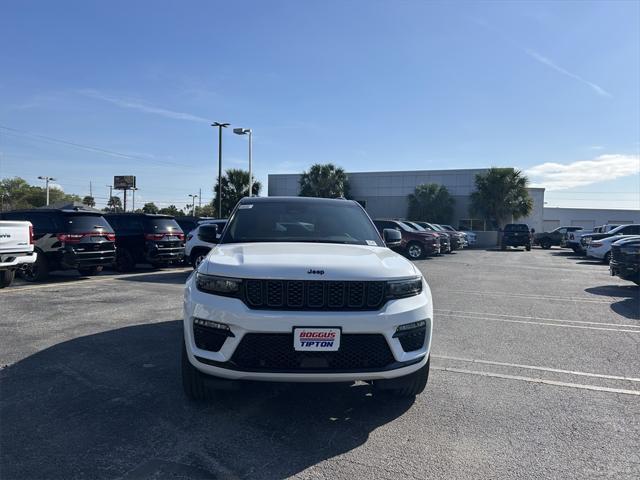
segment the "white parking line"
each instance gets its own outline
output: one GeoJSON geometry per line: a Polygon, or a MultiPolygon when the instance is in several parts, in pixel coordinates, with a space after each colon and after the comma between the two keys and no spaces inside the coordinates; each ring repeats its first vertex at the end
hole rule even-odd
{"type": "Polygon", "coordinates": [[[431,368],[435,370],[481,376],[523,381],[533,383],[572,388],[595,391],[631,395],[640,396],[640,390],[634,390],[611,388],[585,384],[578,384],[538,378],[512,375],[501,374],[490,372],[486,372],[462,369],[446,367],[431,366],[431,368]]]}
{"type": "Polygon", "coordinates": [[[640,378],[627,377],[576,371],[528,365],[492,361],[476,359],[472,359],[457,357],[442,355],[432,355],[433,358],[437,358],[464,362],[481,364],[503,366],[524,369],[552,372],[556,373],[569,374],[579,376],[584,376],[598,378],[635,382],[640,382],[640,378]]]}
{"type": "Polygon", "coordinates": [[[489,296],[511,297],[518,298],[526,298],[542,300],[573,302],[604,303],[609,305],[610,300],[599,300],[587,297],[567,297],[544,295],[520,294],[516,293],[495,292],[473,291],[461,291],[457,290],[456,293],[461,293],[474,295],[489,296]]]}
{"type": "Polygon", "coordinates": [[[190,270],[190,268],[181,269],[162,271],[150,271],[127,274],[117,274],[81,279],[65,280],[58,283],[49,283],[40,285],[26,286],[17,286],[11,287],[2,291],[2,295],[27,291],[52,288],[88,286],[95,283],[100,282],[151,275],[158,275],[181,274],[190,270]]]}
{"type": "Polygon", "coordinates": [[[581,321],[561,319],[557,319],[541,317],[525,316],[509,314],[500,314],[480,312],[471,312],[443,309],[435,309],[435,311],[445,314],[460,314],[478,316],[503,317],[515,318],[531,320],[573,323],[592,325],[609,326],[628,328],[640,329],[640,325],[622,324],[609,323],[599,322],[581,321]]]}
{"type": "Polygon", "coordinates": [[[577,325],[571,325],[556,323],[540,322],[520,320],[514,320],[503,318],[497,318],[450,314],[440,313],[439,317],[443,316],[467,320],[477,320],[492,321],[512,323],[527,324],[568,328],[593,330],[618,332],[623,333],[633,333],[640,334],[640,330],[616,328],[608,328],[577,325]]]}

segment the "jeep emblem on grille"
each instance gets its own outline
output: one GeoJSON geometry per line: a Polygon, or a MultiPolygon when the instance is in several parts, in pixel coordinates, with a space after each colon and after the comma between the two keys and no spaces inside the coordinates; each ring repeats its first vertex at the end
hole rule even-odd
{"type": "Polygon", "coordinates": [[[309,274],[325,275],[324,274],[324,270],[318,270],[310,269],[306,272],[309,274]]]}

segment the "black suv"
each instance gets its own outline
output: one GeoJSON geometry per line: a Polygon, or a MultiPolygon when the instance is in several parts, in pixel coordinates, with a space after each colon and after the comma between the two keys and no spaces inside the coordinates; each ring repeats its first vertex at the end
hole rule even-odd
{"type": "Polygon", "coordinates": [[[622,239],[613,243],[611,249],[610,272],[612,276],[616,275],[623,279],[628,280],[640,285],[640,237],[631,237],[622,239]]]}
{"type": "Polygon", "coordinates": [[[515,247],[524,246],[528,252],[531,250],[532,242],[532,235],[534,231],[530,229],[527,224],[507,224],[502,232],[500,243],[501,250],[506,250],[508,246],[515,247]]]}
{"type": "Polygon", "coordinates": [[[116,268],[120,271],[132,271],[138,263],[150,263],[154,268],[181,263],[184,256],[184,233],[173,217],[168,215],[121,213],[123,214],[106,214],[105,217],[116,232],[116,243],[117,247],[116,268]]]}
{"type": "Polygon", "coordinates": [[[65,209],[54,209],[44,208],[6,212],[0,215],[0,219],[29,221],[33,224],[35,250],[38,254],[36,262],[21,273],[26,281],[41,281],[47,278],[50,271],[76,269],[84,276],[97,274],[105,266],[113,264],[115,260],[115,235],[113,230],[100,212],[86,210],[79,207],[65,209]]]}

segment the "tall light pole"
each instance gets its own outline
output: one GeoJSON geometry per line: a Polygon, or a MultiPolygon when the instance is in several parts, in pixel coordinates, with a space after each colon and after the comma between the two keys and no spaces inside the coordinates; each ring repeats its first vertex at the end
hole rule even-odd
{"type": "Polygon", "coordinates": [[[219,156],[218,175],[218,217],[223,219],[222,214],[222,129],[227,127],[231,124],[227,123],[214,122],[211,126],[218,127],[219,131],[219,147],[218,152],[219,156]]]}
{"type": "Polygon", "coordinates": [[[46,205],[49,206],[49,197],[50,199],[49,190],[49,182],[51,181],[55,181],[56,179],[52,177],[46,176],[39,176],[38,179],[45,180],[46,188],[46,205]]]}
{"type": "Polygon", "coordinates": [[[188,194],[189,198],[190,196],[192,200],[192,216],[195,216],[195,204],[196,198],[200,197],[196,194],[188,194]]]}
{"type": "Polygon", "coordinates": [[[139,189],[136,187],[132,187],[132,212],[135,212],[135,192],[139,189]]]}
{"type": "Polygon", "coordinates": [[[234,128],[233,130],[235,134],[242,135],[248,135],[249,141],[249,197],[252,197],[252,188],[253,184],[252,171],[252,130],[243,128],[234,128]]]}

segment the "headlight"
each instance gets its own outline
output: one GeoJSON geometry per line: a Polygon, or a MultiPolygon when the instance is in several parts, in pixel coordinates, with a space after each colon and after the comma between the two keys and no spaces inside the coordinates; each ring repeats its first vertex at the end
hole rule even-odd
{"type": "Polygon", "coordinates": [[[401,298],[413,296],[420,294],[422,291],[422,277],[416,277],[408,280],[391,281],[387,282],[387,297],[391,299],[396,298],[401,298]]]}
{"type": "Polygon", "coordinates": [[[233,278],[207,275],[199,273],[196,273],[196,283],[198,290],[208,293],[216,294],[226,296],[236,296],[240,291],[242,280],[233,278]]]}

